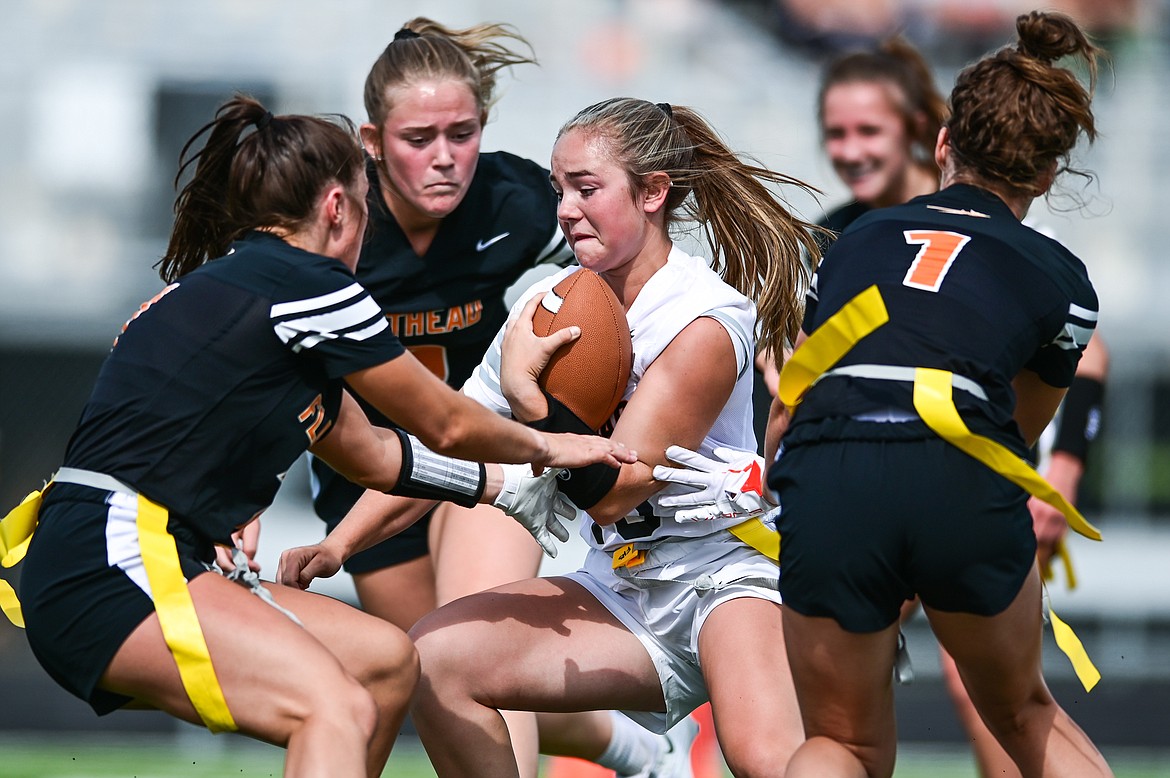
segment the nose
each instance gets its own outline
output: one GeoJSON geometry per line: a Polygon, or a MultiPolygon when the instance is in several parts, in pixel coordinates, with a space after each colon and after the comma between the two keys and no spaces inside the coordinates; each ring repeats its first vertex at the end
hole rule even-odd
{"type": "Polygon", "coordinates": [[[444,137],[441,136],[435,140],[433,145],[434,157],[434,165],[437,167],[451,167],[454,163],[454,159],[449,141],[444,137]]]}
{"type": "Polygon", "coordinates": [[[573,221],[579,217],[580,212],[574,199],[566,192],[562,197],[558,204],[557,211],[557,217],[560,222],[569,222],[573,221]]]}
{"type": "Polygon", "coordinates": [[[855,135],[850,134],[828,141],[827,152],[831,159],[842,162],[857,162],[863,157],[862,145],[855,135]]]}

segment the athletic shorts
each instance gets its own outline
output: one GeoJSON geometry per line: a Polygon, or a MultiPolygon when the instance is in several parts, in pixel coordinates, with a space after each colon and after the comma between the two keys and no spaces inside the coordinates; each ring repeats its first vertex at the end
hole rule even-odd
{"type": "MultiPolygon", "coordinates": [[[[781,536],[782,591],[786,606],[806,616],[831,617],[851,633],[882,631],[898,620],[901,603],[917,594],[925,605],[943,611],[992,616],[1004,610],[1017,596],[1034,562],[1037,547],[1025,491],[938,437],[916,439],[858,439],[813,442],[786,448],[769,472],[769,484],[779,495],[782,506],[778,524],[781,536]]],[[[903,424],[881,424],[892,432],[903,424]]]]}
{"type": "MultiPolygon", "coordinates": [[[[438,505],[417,521],[399,533],[369,548],[354,554],[342,565],[350,575],[372,572],[427,556],[429,552],[428,533],[431,519],[438,505]]],[[[340,523],[339,519],[335,521],[326,520],[327,527],[330,532],[340,523]]]]}
{"type": "MultiPolygon", "coordinates": [[[[130,699],[96,687],[115,654],[136,627],[155,610],[137,540],[137,497],[68,483],[55,483],[44,497],[37,526],[21,568],[20,594],[28,641],[35,657],[55,681],[103,715],[124,706],[130,699]]],[[[172,517],[168,528],[175,537],[183,575],[189,581],[204,571],[215,556],[212,544],[199,542],[172,517]]]]}
{"type": "Polygon", "coordinates": [[[709,699],[699,661],[698,636],[707,617],[718,605],[744,596],[780,603],[777,563],[725,532],[714,536],[665,540],[647,550],[647,561],[635,568],[622,568],[620,573],[612,569],[612,554],[591,548],[580,571],[564,576],[582,585],[643,644],[655,665],[666,704],[666,712],[621,711],[631,719],[651,731],[663,733],[709,699]]]}

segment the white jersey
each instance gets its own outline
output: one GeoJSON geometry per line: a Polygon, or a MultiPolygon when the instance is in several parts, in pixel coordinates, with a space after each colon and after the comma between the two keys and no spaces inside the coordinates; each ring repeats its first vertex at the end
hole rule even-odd
{"type": "MultiPolygon", "coordinates": [[[[756,310],[753,302],[723,281],[703,258],[690,256],[674,245],[665,266],[656,272],[641,290],[627,314],[633,342],[633,364],[629,381],[614,421],[652,363],[687,325],[703,316],[719,321],[730,335],[736,353],[737,375],[732,395],[698,449],[704,456],[713,457],[713,448],[722,446],[755,451],[756,444],[752,420],[753,360],[755,349],[756,310]]],[[[669,536],[695,537],[717,533],[741,522],[743,518],[681,523],[673,521],[674,509],[663,508],[654,496],[616,524],[604,527],[595,524],[586,513],[580,534],[592,547],[609,551],[636,540],[640,547],[669,536]]],[[[502,415],[510,415],[510,409],[500,389],[499,378],[501,331],[463,388],[464,393],[502,415]]],[[[573,266],[537,282],[523,293],[511,309],[514,317],[532,296],[552,289],[559,281],[581,268],[573,266]]]]}

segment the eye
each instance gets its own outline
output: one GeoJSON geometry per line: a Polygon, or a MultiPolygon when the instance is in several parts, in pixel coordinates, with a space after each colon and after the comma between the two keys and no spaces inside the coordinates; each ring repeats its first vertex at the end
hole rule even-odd
{"type": "Polygon", "coordinates": [[[596,188],[587,187],[583,187],[579,189],[579,191],[582,197],[586,199],[590,197],[597,191],[596,188]]]}

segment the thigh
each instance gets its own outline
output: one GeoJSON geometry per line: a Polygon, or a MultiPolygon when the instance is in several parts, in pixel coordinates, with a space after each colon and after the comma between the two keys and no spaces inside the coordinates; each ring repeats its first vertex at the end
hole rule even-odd
{"type": "Polygon", "coordinates": [[[997,709],[1019,709],[1024,701],[1037,695],[1045,699],[1048,695],[1043,679],[1041,663],[1042,637],[1041,585],[1038,570],[1034,567],[1011,604],[999,614],[991,616],[944,612],[925,606],[924,610],[940,643],[952,657],[971,698],[981,712],[997,709]]]}
{"type": "Polygon", "coordinates": [[[653,662],[638,639],[580,585],[562,578],[536,578],[509,584],[456,600],[425,617],[410,633],[417,647],[426,680],[439,694],[446,684],[486,705],[500,709],[559,712],[627,707],[632,710],[661,710],[662,692],[653,662]]]}
{"type": "Polygon", "coordinates": [[[416,672],[410,667],[416,663],[416,653],[413,644],[403,629],[383,619],[357,609],[335,599],[310,592],[266,582],[265,586],[278,604],[295,615],[309,634],[323,645],[340,663],[345,672],[365,685],[384,677],[389,673],[408,673],[416,672]]]}
{"type": "Polygon", "coordinates": [[[432,536],[432,556],[435,566],[437,604],[445,604],[465,595],[536,576],[540,565],[542,550],[529,533],[517,522],[495,507],[482,504],[469,509],[445,502],[437,508],[434,520],[436,526],[432,536]]]}
{"type": "Polygon", "coordinates": [[[353,582],[363,610],[393,624],[402,630],[408,630],[423,616],[437,606],[435,591],[435,572],[430,555],[423,555],[414,559],[367,572],[352,574],[353,582]]]}
{"type": "MultiPolygon", "coordinates": [[[[310,633],[239,585],[211,573],[196,577],[188,586],[224,698],[240,732],[279,745],[285,745],[297,722],[312,712],[314,701],[355,680],[346,672],[338,658],[310,633]]],[[[151,614],[125,641],[102,676],[101,687],[196,724],[202,723],[183,687],[175,661],[163,637],[157,614],[151,614]]]]}
{"type": "Polygon", "coordinates": [[[699,636],[699,655],[712,706],[712,711],[720,743],[726,752],[734,752],[759,738],[759,722],[768,722],[769,740],[789,755],[803,739],[803,730],[785,647],[781,606],[769,600],[752,597],[738,597],[720,605],[707,616],[699,636]]]}
{"type": "Polygon", "coordinates": [[[892,773],[896,741],[892,679],[898,632],[897,624],[876,633],[848,633],[830,618],[804,616],[785,606],[783,610],[784,639],[807,738],[825,737],[843,745],[865,764],[871,775],[887,775],[892,773]]]}

